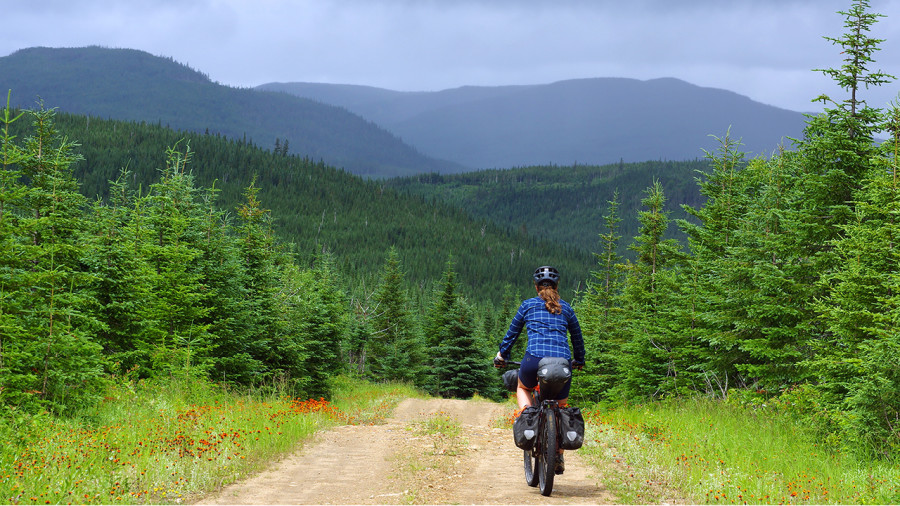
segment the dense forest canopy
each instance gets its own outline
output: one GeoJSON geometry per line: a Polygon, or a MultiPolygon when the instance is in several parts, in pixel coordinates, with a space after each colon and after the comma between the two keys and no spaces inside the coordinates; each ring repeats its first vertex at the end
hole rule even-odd
{"type": "MultiPolygon", "coordinates": [[[[131,189],[148,188],[159,178],[160,168],[165,166],[167,149],[175,145],[190,146],[193,156],[188,168],[199,186],[216,189],[218,208],[231,213],[243,201],[245,188],[255,179],[261,202],[272,211],[272,228],[283,241],[292,245],[299,262],[305,265],[324,250],[332,253],[338,268],[347,278],[371,284],[389,248],[395,246],[403,257],[411,284],[429,287],[440,276],[449,254],[457,257],[460,282],[471,289],[478,288],[475,298],[500,301],[506,283],[517,285],[531,266],[551,258],[572,274],[565,289],[570,297],[579,281],[585,280],[593,262],[589,249],[547,239],[539,239],[486,220],[472,218],[458,207],[399,194],[382,182],[370,180],[283,151],[265,149],[243,140],[230,140],[220,136],[177,131],[153,124],[117,121],[60,113],[53,118],[58,129],[71,139],[77,139],[79,159],[72,164],[73,176],[79,181],[81,193],[91,199],[110,200],[111,182],[117,179],[122,168],[128,169],[131,189]]],[[[9,132],[22,136],[28,132],[27,123],[20,121],[13,124],[9,132]]],[[[597,229],[592,225],[586,233],[595,234],[597,229]]]]}
{"type": "MultiPolygon", "coordinates": [[[[706,201],[695,181],[710,171],[710,160],[699,159],[690,161],[653,161],[605,165],[541,166],[481,171],[450,175],[430,174],[390,179],[384,184],[409,194],[423,197],[429,201],[445,202],[469,212],[473,217],[561,244],[569,245],[585,251],[595,252],[599,245],[598,234],[609,202],[618,192],[623,218],[619,232],[626,237],[634,237],[638,231],[637,213],[641,208],[642,192],[655,181],[660,181],[668,198],[665,209],[675,218],[692,219],[682,206],[699,207],[706,201]]],[[[679,229],[668,230],[668,237],[678,239],[686,244],[686,237],[679,229]]],[[[624,242],[619,251],[623,256],[631,257],[624,242]]]]}

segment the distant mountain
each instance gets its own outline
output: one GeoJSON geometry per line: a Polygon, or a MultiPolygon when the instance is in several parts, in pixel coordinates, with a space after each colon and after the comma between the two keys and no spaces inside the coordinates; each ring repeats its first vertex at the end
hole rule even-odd
{"type": "Polygon", "coordinates": [[[425,154],[476,168],[502,168],[548,164],[600,164],[657,160],[689,160],[705,156],[702,149],[713,150],[719,145],[712,136],[723,137],[729,130],[732,137],[741,139],[749,154],[770,154],[783,142],[787,148],[792,147],[786,137],[800,138],[807,118],[801,113],[762,104],[735,93],[719,89],[699,87],[677,79],[667,78],[644,81],[620,78],[594,78],[562,81],[544,85],[485,87],[464,87],[435,92],[401,92],[362,86],[309,83],[271,83],[258,86],[259,90],[281,91],[345,108],[387,129],[425,154]]]}
{"type": "Polygon", "coordinates": [[[13,106],[33,108],[40,97],[47,107],[54,107],[66,112],[115,119],[156,123],[176,129],[221,135],[234,139],[246,139],[265,149],[273,149],[277,138],[281,147],[286,140],[289,151],[360,175],[385,177],[430,172],[452,172],[464,169],[455,163],[440,161],[425,156],[384,129],[342,108],[286,94],[228,87],[211,81],[207,76],[175,61],[135,50],[88,47],[84,48],[33,48],[21,50],[0,59],[0,91],[12,90],[13,106]]]}

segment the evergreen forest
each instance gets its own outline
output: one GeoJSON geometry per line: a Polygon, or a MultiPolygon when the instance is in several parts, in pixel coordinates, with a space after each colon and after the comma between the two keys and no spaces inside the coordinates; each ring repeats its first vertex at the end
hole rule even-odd
{"type": "Polygon", "coordinates": [[[900,448],[900,221],[900,103],[882,110],[864,102],[866,88],[890,84],[895,77],[873,68],[881,41],[868,34],[879,17],[861,0],[843,14],[847,33],[831,39],[844,64],[820,70],[843,89],[842,97],[817,96],[824,112],[809,116],[803,136],[770,157],[746,158],[739,141],[726,134],[704,161],[653,163],[604,167],[535,167],[448,177],[428,176],[392,181],[368,181],[288,152],[282,143],[269,150],[243,140],[177,132],[158,126],[55,113],[52,104],[26,111],[7,107],[0,112],[0,400],[5,419],[41,411],[64,417],[101,400],[105,386],[125,378],[194,377],[239,388],[277,387],[295,396],[329,396],[329,377],[347,373],[379,381],[402,381],[440,396],[502,398],[501,383],[490,362],[520,300],[531,295],[527,277],[537,265],[556,264],[563,273],[562,297],[572,301],[585,333],[588,363],[572,389],[578,403],[636,403],[690,396],[738,400],[755,407],[776,400],[791,404],[823,444],[890,460],[900,448]],[[565,236],[565,223],[580,231],[593,227],[588,239],[565,236]],[[639,176],[627,181],[613,176],[630,172],[639,176]],[[637,190],[634,181],[653,176],[637,190]]]}

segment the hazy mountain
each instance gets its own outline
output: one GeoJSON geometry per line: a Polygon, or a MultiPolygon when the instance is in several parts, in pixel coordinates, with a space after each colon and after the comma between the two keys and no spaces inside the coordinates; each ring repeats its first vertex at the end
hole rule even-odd
{"type": "Polygon", "coordinates": [[[387,177],[432,172],[459,172],[467,169],[545,165],[600,164],[654,160],[692,160],[718,145],[711,135],[722,136],[730,129],[733,137],[741,138],[748,153],[772,153],[786,136],[800,137],[806,119],[801,113],[764,105],[732,92],[695,86],[675,79],[640,80],[609,78],[572,80],[543,85],[456,88],[437,92],[402,92],[362,86],[301,83],[271,83],[252,89],[237,89],[213,82],[204,74],[172,60],[134,50],[92,47],[59,49],[29,48],[0,59],[0,90],[11,89],[14,106],[34,107],[37,99],[59,110],[108,118],[157,123],[177,129],[217,134],[236,139],[244,138],[268,150],[287,139],[290,151],[361,175],[387,177]]]}
{"type": "Polygon", "coordinates": [[[63,111],[106,118],[148,122],[183,130],[218,134],[235,139],[246,139],[261,147],[272,149],[277,138],[281,146],[287,139],[289,151],[345,169],[353,173],[374,176],[392,176],[434,171],[443,172],[462,170],[458,165],[428,158],[382,128],[342,108],[286,94],[228,87],[211,81],[207,76],[169,58],[158,57],[138,50],[89,47],[85,48],[33,48],[21,50],[0,59],[0,91],[12,90],[12,105],[33,108],[40,97],[47,107],[54,107],[63,111]]]}
{"type": "Polygon", "coordinates": [[[644,81],[620,78],[594,78],[562,81],[544,85],[485,87],[464,87],[435,92],[402,92],[362,86],[303,83],[269,83],[256,88],[262,90],[281,91],[343,107],[389,130],[425,154],[476,168],[489,168],[552,164],[635,162],[650,160],[686,160],[704,157],[703,149],[712,150],[719,145],[712,136],[722,137],[730,130],[732,137],[741,138],[746,152],[769,154],[783,142],[788,149],[792,146],[785,136],[800,138],[805,122],[804,114],[762,104],[735,93],[719,89],[699,87],[680,80],[669,78],[644,81]]]}

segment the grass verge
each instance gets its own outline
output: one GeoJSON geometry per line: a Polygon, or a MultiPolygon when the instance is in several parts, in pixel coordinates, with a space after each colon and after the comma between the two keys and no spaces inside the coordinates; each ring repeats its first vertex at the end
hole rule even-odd
{"type": "Polygon", "coordinates": [[[687,399],[621,407],[610,410],[594,409],[587,412],[586,446],[582,454],[599,463],[617,468],[618,472],[607,475],[606,485],[614,490],[623,503],[656,503],[676,490],[688,502],[701,504],[897,504],[900,499],[900,471],[889,463],[861,461],[851,456],[826,451],[818,445],[789,417],[705,399],[687,399]]]}
{"type": "Polygon", "coordinates": [[[90,504],[181,503],[259,470],[281,455],[291,451],[318,430],[341,424],[380,423],[403,397],[416,394],[412,388],[395,385],[373,385],[357,380],[339,379],[335,384],[335,402],[233,393],[202,381],[135,382],[113,385],[102,404],[76,417],[65,419],[42,415],[35,416],[11,415],[0,421],[0,503],[11,504],[90,504]]]}

